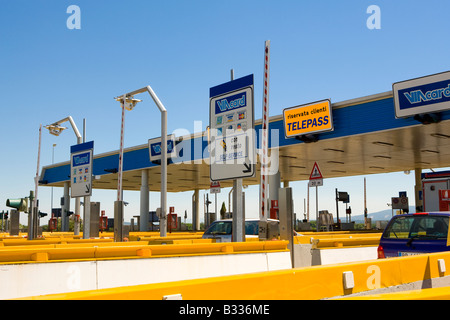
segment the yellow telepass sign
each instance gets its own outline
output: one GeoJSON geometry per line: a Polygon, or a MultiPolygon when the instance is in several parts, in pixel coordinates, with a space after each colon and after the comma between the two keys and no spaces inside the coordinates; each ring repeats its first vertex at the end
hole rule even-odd
{"type": "Polygon", "coordinates": [[[283,116],[285,133],[285,137],[289,138],[302,135],[333,130],[333,125],[331,105],[330,100],[324,100],[316,102],[284,109],[283,112],[283,116]]]}

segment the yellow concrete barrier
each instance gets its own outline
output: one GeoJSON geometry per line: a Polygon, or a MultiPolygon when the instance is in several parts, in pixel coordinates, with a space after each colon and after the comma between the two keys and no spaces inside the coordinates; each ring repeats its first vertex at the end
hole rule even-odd
{"type": "Polygon", "coordinates": [[[357,234],[345,233],[339,232],[341,233],[332,233],[324,234],[320,233],[310,234],[307,235],[303,234],[294,237],[294,243],[299,244],[312,244],[314,248],[338,247],[357,246],[363,246],[378,245],[381,237],[381,233],[365,233],[357,234]]]}
{"type": "Polygon", "coordinates": [[[109,242],[110,243],[114,242],[114,239],[84,239],[62,238],[53,238],[47,239],[44,238],[40,239],[33,240],[21,239],[3,239],[0,243],[0,247],[17,246],[29,246],[49,244],[69,244],[98,243],[105,243],[109,242]]]}
{"type": "Polygon", "coordinates": [[[0,248],[0,263],[7,264],[30,262],[74,261],[79,260],[112,259],[141,258],[163,256],[180,256],[199,255],[224,254],[246,252],[277,251],[287,251],[287,241],[271,241],[269,242],[221,243],[210,243],[159,245],[150,246],[141,242],[103,243],[54,244],[38,245],[30,246],[6,247],[0,248]]]}
{"type": "MultiPolygon", "coordinates": [[[[131,299],[152,299],[159,300],[168,295],[180,294],[184,300],[292,300],[336,298],[356,293],[367,292],[376,289],[392,287],[449,275],[450,271],[439,272],[437,260],[450,264],[450,252],[432,254],[398,258],[375,260],[363,262],[265,272],[239,275],[162,283],[105,289],[35,297],[30,297],[29,299],[131,299]]],[[[270,245],[270,242],[264,243],[270,245]]]]}

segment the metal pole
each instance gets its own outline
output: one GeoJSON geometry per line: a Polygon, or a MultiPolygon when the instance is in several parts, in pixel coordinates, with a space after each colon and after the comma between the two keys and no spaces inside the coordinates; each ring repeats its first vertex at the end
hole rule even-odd
{"type": "Polygon", "coordinates": [[[121,128],[120,142],[119,159],[118,181],[117,200],[118,201],[122,201],[122,181],[123,161],[123,145],[124,135],[125,107],[124,105],[126,97],[124,94],[121,104],[122,109],[121,128]]]}
{"type": "Polygon", "coordinates": [[[268,206],[267,201],[267,195],[268,190],[267,181],[267,165],[268,147],[269,111],[269,81],[270,59],[270,42],[268,39],[265,43],[264,70],[264,81],[263,85],[264,89],[263,94],[263,107],[262,136],[260,148],[262,152],[261,171],[261,179],[260,212],[260,220],[267,221],[268,206]]]}
{"type": "MultiPolygon", "coordinates": [[[[50,216],[52,215],[53,207],[53,185],[51,188],[51,209],[50,216]]],[[[54,163],[54,149],[56,145],[57,144],[53,144],[52,151],[52,166],[54,163]]]]}
{"type": "Polygon", "coordinates": [[[90,213],[91,207],[90,198],[91,197],[87,196],[85,197],[84,198],[84,206],[83,225],[83,239],[89,239],[90,237],[90,213]]]}
{"type": "MultiPolygon", "coordinates": [[[[233,204],[232,227],[232,232],[233,236],[232,241],[235,242],[245,242],[245,218],[243,212],[242,189],[243,183],[243,179],[233,179],[233,204]]],[[[234,79],[234,70],[231,68],[230,73],[231,81],[235,80],[234,79]]]]}
{"type": "Polygon", "coordinates": [[[320,231],[320,221],[319,217],[318,200],[318,187],[317,184],[315,187],[316,191],[316,211],[317,227],[317,231],[320,231]]]}
{"type": "Polygon", "coordinates": [[[219,215],[217,208],[217,193],[215,193],[215,220],[219,220],[220,219],[218,213],[219,215]]]}
{"type": "Polygon", "coordinates": [[[161,202],[161,208],[160,231],[160,237],[167,237],[167,220],[166,222],[167,214],[167,112],[165,109],[161,113],[161,202]]]}
{"type": "Polygon", "coordinates": [[[139,231],[149,231],[148,229],[149,219],[149,198],[148,173],[147,169],[143,169],[141,172],[141,178],[140,201],[140,217],[139,224],[140,222],[139,231]]]}
{"type": "Polygon", "coordinates": [[[233,185],[234,183],[233,202],[233,211],[232,228],[233,242],[245,242],[245,218],[243,212],[242,203],[243,205],[242,196],[242,179],[235,179],[233,185]]]}
{"type": "MultiPolygon", "coordinates": [[[[167,111],[151,87],[147,85],[146,89],[159,109],[161,113],[161,202],[160,232],[160,236],[165,237],[167,234],[167,224],[166,220],[167,208],[167,111]]],[[[143,92],[144,88],[137,91],[135,92],[143,92]]]]}
{"type": "Polygon", "coordinates": [[[339,207],[338,203],[339,199],[338,189],[337,188],[335,189],[336,195],[336,208],[337,222],[338,226],[340,226],[339,217],[339,207]]]}
{"type": "Polygon", "coordinates": [[[309,183],[308,181],[307,188],[307,222],[310,222],[310,201],[309,190],[310,188],[309,183]]]}
{"type": "Polygon", "coordinates": [[[122,242],[123,240],[123,221],[124,205],[123,201],[115,201],[114,204],[114,241],[117,242],[122,242]]]}
{"type": "Polygon", "coordinates": [[[87,142],[86,141],[86,120],[84,117],[83,122],[83,143],[87,142]]]}
{"type": "Polygon", "coordinates": [[[37,235],[34,231],[36,230],[35,226],[36,222],[37,208],[38,186],[39,182],[39,174],[40,158],[41,144],[42,128],[42,124],[40,124],[39,131],[38,155],[37,160],[37,165],[36,174],[34,179],[35,183],[35,189],[34,196],[32,200],[32,209],[29,213],[31,219],[28,219],[29,223],[28,228],[28,240],[33,240],[37,235]]]}

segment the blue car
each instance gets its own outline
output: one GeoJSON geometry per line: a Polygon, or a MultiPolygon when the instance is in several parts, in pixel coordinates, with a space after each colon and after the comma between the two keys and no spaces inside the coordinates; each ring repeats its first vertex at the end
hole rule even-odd
{"type": "Polygon", "coordinates": [[[422,213],[406,214],[394,216],[388,224],[381,237],[378,249],[378,258],[385,258],[414,255],[435,252],[450,251],[450,247],[447,244],[449,222],[450,212],[437,212],[435,213],[422,213]]]}

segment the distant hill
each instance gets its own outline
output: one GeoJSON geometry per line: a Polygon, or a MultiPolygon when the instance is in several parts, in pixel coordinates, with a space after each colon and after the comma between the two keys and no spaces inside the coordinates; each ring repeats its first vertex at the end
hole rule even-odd
{"type": "MultiPolygon", "coordinates": [[[[384,210],[372,213],[368,213],[368,218],[372,218],[372,222],[377,221],[390,220],[392,217],[392,211],[391,209],[388,209],[384,210]]],[[[364,215],[352,215],[350,220],[357,222],[364,222],[364,215]]],[[[415,212],[415,207],[410,205],[409,209],[410,214],[411,213],[415,212]]],[[[344,216],[345,217],[340,217],[341,221],[345,221],[346,217],[344,216]]]]}

